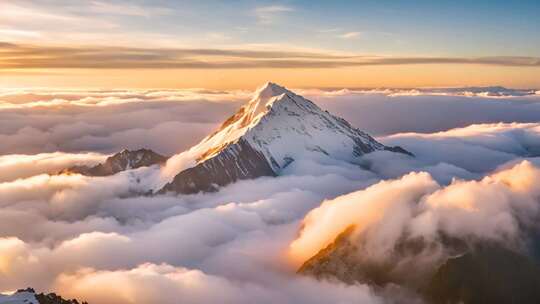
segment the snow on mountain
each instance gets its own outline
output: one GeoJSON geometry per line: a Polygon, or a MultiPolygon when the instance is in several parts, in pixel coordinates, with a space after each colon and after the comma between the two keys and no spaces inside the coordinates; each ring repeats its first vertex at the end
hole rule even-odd
{"type": "MultiPolygon", "coordinates": [[[[21,289],[11,294],[0,294],[0,304],[79,304],[80,302],[74,299],[70,300],[67,300],[58,295],[54,293],[45,294],[43,293],[36,293],[31,287],[26,289],[21,289]]],[[[82,302],[82,304],[87,304],[87,302],[82,302]]]]}
{"type": "Polygon", "coordinates": [[[236,113],[226,120],[217,131],[207,137],[188,152],[196,157],[195,165],[179,173],[172,182],[166,185],[160,192],[173,191],[183,193],[190,193],[216,190],[218,186],[222,186],[240,179],[279,175],[282,169],[295,160],[313,153],[336,159],[351,162],[361,155],[379,150],[387,150],[412,155],[400,147],[388,147],[378,142],[366,133],[352,126],[348,122],[321,109],[312,102],[274,83],[268,83],[258,89],[254,97],[236,113]]]}
{"type": "Polygon", "coordinates": [[[13,294],[9,295],[6,295],[0,294],[0,304],[40,304],[36,298],[35,293],[26,291],[21,291],[23,292],[17,292],[13,294]]]}

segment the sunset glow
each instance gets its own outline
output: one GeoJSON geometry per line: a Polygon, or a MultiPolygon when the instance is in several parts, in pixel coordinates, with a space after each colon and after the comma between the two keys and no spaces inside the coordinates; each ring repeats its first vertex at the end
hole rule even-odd
{"type": "Polygon", "coordinates": [[[511,1],[503,0],[358,0],[331,1],[305,0],[0,0],[0,304],[393,304],[540,304],[540,1],[536,0],[511,1]]]}
{"type": "Polygon", "coordinates": [[[377,1],[346,1],[335,5],[297,1],[286,3],[260,3],[245,1],[230,3],[216,1],[146,2],[101,1],[63,2],[23,1],[0,2],[0,87],[19,87],[22,82],[25,87],[175,88],[198,87],[222,89],[250,89],[270,79],[291,87],[402,87],[503,85],[509,87],[539,87],[540,83],[537,76],[540,71],[540,41],[536,32],[540,26],[537,16],[539,6],[533,1],[523,1],[512,5],[504,1],[476,2],[461,6],[449,1],[423,2],[411,10],[405,0],[382,4],[377,1]]]}

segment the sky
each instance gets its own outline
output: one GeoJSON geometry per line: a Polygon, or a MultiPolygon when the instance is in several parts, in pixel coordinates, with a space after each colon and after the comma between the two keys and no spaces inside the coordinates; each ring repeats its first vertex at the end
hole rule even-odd
{"type": "Polygon", "coordinates": [[[293,87],[393,87],[478,86],[499,85],[516,88],[540,88],[540,36],[539,3],[534,1],[334,1],[123,1],[0,0],[0,87],[155,88],[188,88],[251,89],[269,80],[293,87]]]}
{"type": "Polygon", "coordinates": [[[407,1],[403,0],[311,1],[240,1],[0,0],[0,198],[0,295],[27,286],[95,304],[186,303],[420,303],[406,283],[384,290],[368,284],[347,285],[296,274],[301,264],[331,242],[349,225],[358,227],[349,241],[366,248],[356,257],[365,262],[384,262],[405,282],[412,282],[410,275],[427,280],[427,275],[456,253],[442,241],[448,236],[472,245],[488,242],[528,255],[524,242],[538,238],[529,232],[540,230],[540,162],[540,3],[536,1],[407,1]],[[208,194],[139,196],[157,189],[196,160],[192,148],[256,95],[252,90],[269,80],[287,87],[389,146],[401,146],[416,157],[383,151],[363,155],[352,163],[309,151],[287,166],[278,176],[239,181],[208,194]],[[164,165],[128,170],[112,176],[97,177],[57,173],[76,165],[96,165],[120,150],[147,148],[173,158],[164,165]],[[387,254],[417,236],[426,240],[428,251],[391,257],[387,254]]]}

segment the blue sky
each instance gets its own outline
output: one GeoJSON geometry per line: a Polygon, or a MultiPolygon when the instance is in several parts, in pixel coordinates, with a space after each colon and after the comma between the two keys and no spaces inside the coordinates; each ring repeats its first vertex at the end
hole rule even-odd
{"type": "MultiPolygon", "coordinates": [[[[8,1],[12,4],[35,11],[38,16],[41,12],[62,16],[92,18],[96,22],[74,26],[74,32],[90,33],[94,32],[103,33],[103,24],[109,23],[115,25],[108,32],[115,33],[144,33],[145,37],[167,37],[172,40],[177,37],[179,43],[199,45],[220,44],[288,44],[301,47],[339,50],[355,52],[400,55],[463,55],[467,56],[510,55],[537,56],[540,49],[540,1],[409,1],[405,0],[317,1],[105,1],[56,1],[8,1]]],[[[21,19],[12,23],[0,21],[0,28],[41,33],[41,39],[46,39],[48,35],[54,37],[56,43],[62,43],[62,34],[68,28],[60,26],[62,22],[54,22],[50,25],[21,19]]],[[[63,35],[71,42],[76,35],[63,35]]],[[[3,36],[12,40],[18,37],[3,36]]],[[[107,40],[107,35],[103,35],[103,42],[107,40]]]]}
{"type": "MultiPolygon", "coordinates": [[[[404,0],[314,1],[249,1],[243,0],[221,1],[150,1],[100,0],[78,1],[56,0],[16,0],[0,2],[0,43],[21,49],[0,67],[4,69],[85,68],[149,68],[153,67],[196,68],[209,68],[208,62],[222,61],[210,68],[329,68],[364,65],[369,60],[369,65],[406,64],[445,64],[454,68],[456,64],[471,64],[506,66],[527,69],[527,80],[523,85],[536,85],[534,78],[540,64],[540,1],[408,1],[404,0]],[[231,49],[243,51],[303,52],[302,61],[292,60],[290,54],[273,54],[270,59],[255,53],[228,55],[226,60],[221,60],[222,51],[231,49]],[[170,55],[169,49],[206,49],[186,63],[186,56],[170,55]],[[340,56],[339,61],[329,64],[326,57],[307,64],[312,53],[327,56],[340,56]],[[52,47],[86,48],[84,52],[60,51],[52,47]],[[113,47],[130,48],[128,57],[124,51],[114,53],[113,47]],[[44,60],[42,56],[61,53],[62,57],[44,60]],[[376,60],[371,58],[393,57],[396,61],[376,60]],[[106,49],[106,54],[96,54],[98,48],[106,49]],[[31,58],[27,54],[34,54],[37,48],[40,56],[31,58]],[[162,60],[172,58],[175,63],[169,65],[162,60]],[[347,56],[358,56],[350,65],[347,56]],[[288,57],[286,62],[274,62],[288,57]],[[73,60],[87,60],[81,63],[73,60]]],[[[464,69],[460,72],[450,71],[456,84],[471,72],[464,69]]],[[[484,69],[481,75],[504,74],[504,70],[490,71],[484,69]]],[[[473,82],[504,84],[508,81],[500,80],[473,82]]],[[[403,75],[410,80],[418,71],[403,75]]],[[[521,75],[515,70],[512,75],[521,75]]],[[[388,77],[381,74],[378,79],[388,77]]]]}

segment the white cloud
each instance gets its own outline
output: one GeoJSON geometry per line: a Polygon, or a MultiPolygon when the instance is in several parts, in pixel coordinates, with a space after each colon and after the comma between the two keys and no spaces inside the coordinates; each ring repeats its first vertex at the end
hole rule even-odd
{"type": "Polygon", "coordinates": [[[268,6],[257,7],[254,11],[255,15],[259,23],[264,24],[268,24],[275,23],[283,13],[293,12],[294,8],[288,6],[282,5],[272,5],[268,6]]]}
{"type": "Polygon", "coordinates": [[[92,1],[88,7],[89,11],[100,14],[117,15],[123,15],[144,17],[147,18],[157,16],[161,16],[169,14],[173,12],[172,10],[164,7],[159,7],[154,5],[150,6],[141,6],[133,4],[127,3],[109,3],[101,1],[92,1]]]}
{"type": "Polygon", "coordinates": [[[477,181],[456,180],[446,187],[438,185],[427,173],[411,173],[399,179],[382,181],[366,189],[351,193],[322,203],[320,207],[313,210],[304,219],[300,236],[291,244],[290,253],[298,262],[302,263],[335,240],[338,235],[349,227],[354,226],[354,233],[348,238],[360,248],[356,252],[358,261],[382,264],[388,272],[404,281],[420,273],[427,279],[424,275],[433,271],[452,254],[452,247],[443,241],[444,237],[465,242],[470,246],[483,242],[496,242],[501,246],[527,254],[528,250],[525,242],[530,237],[529,232],[539,228],[536,220],[540,211],[540,203],[538,199],[540,188],[534,181],[540,178],[540,169],[529,162],[525,161],[499,172],[491,174],[477,181]],[[398,246],[418,239],[425,244],[419,252],[399,252],[398,246]]]}
{"type": "Polygon", "coordinates": [[[44,153],[32,155],[0,155],[0,182],[12,181],[16,179],[29,177],[45,173],[52,174],[76,165],[94,165],[104,161],[106,157],[106,155],[95,153],[81,153],[73,154],[58,152],[52,153],[44,153]]]}
{"type": "Polygon", "coordinates": [[[347,32],[338,36],[339,38],[348,39],[355,39],[360,37],[361,33],[362,32],[347,32]]]}
{"type": "MultiPolygon", "coordinates": [[[[520,97],[504,99],[447,96],[393,97],[382,94],[360,94],[343,91],[313,93],[317,102],[333,112],[355,116],[355,126],[365,124],[380,131],[385,129],[369,118],[374,115],[400,133],[379,138],[389,144],[399,144],[417,154],[416,158],[385,152],[368,154],[358,161],[362,167],[337,161],[305,158],[292,162],[281,177],[241,181],[223,188],[217,193],[171,196],[136,196],[133,192],[146,192],[163,173],[156,167],[134,170],[107,177],[53,176],[45,174],[78,162],[93,163],[104,158],[105,154],[85,151],[114,152],[123,148],[145,146],[174,155],[210,132],[247,97],[244,92],[209,92],[201,90],[174,90],[170,91],[18,92],[4,93],[0,98],[8,106],[0,110],[0,125],[4,156],[0,156],[0,284],[6,291],[28,286],[95,303],[170,303],[181,297],[187,303],[213,302],[216,293],[224,303],[312,303],[347,302],[383,303],[387,297],[365,285],[348,286],[334,282],[322,282],[295,275],[296,264],[286,255],[307,213],[305,233],[328,241],[347,224],[365,217],[364,225],[380,227],[373,236],[374,248],[388,248],[404,226],[427,237],[441,225],[450,233],[497,239],[504,235],[521,235],[516,221],[524,222],[538,211],[530,198],[539,194],[535,183],[539,169],[521,160],[537,150],[540,131],[538,123],[477,124],[468,127],[427,134],[409,131],[435,131],[457,123],[433,114],[442,109],[479,112],[464,118],[459,124],[474,122],[487,113],[494,119],[504,118],[526,120],[537,114],[537,100],[520,97]],[[58,149],[72,151],[68,153],[34,153],[58,149]],[[467,215],[463,206],[478,209],[477,213],[467,215]],[[64,100],[61,105],[47,104],[54,99],[64,100]],[[335,216],[322,212],[335,208],[335,216]],[[495,168],[502,172],[494,174],[486,173],[495,168]],[[15,152],[25,152],[25,156],[11,155],[15,152]],[[464,180],[452,183],[454,176],[464,180]],[[398,179],[379,183],[383,179],[398,179]],[[395,223],[390,228],[383,223],[395,223]]],[[[316,251],[324,242],[306,241],[311,247],[302,257],[316,251]]],[[[179,167],[190,157],[176,156],[179,167]]],[[[539,163],[538,158],[529,158],[532,163],[539,163]]]]}

